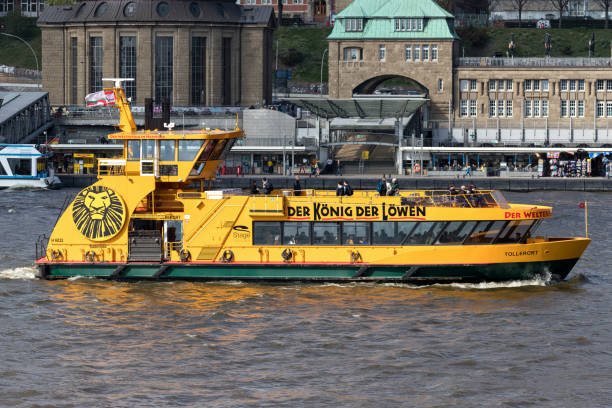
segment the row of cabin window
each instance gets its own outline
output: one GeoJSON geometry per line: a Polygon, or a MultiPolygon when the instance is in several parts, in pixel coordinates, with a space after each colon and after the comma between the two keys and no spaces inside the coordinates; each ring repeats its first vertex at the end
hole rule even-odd
{"type": "Polygon", "coordinates": [[[517,243],[523,242],[530,233],[535,232],[534,220],[506,221],[439,221],[335,222],[253,222],[253,245],[420,245],[498,244],[517,243]]]}
{"type": "MultiPolygon", "coordinates": [[[[206,140],[128,140],[127,145],[127,159],[135,161],[140,160],[154,159],[156,144],[158,151],[158,158],[160,162],[181,161],[193,161],[206,140]],[[178,142],[178,150],[176,145],[178,142]]],[[[229,139],[224,139],[220,140],[208,140],[206,146],[197,161],[215,160],[219,160],[226,149],[229,139]]]]}

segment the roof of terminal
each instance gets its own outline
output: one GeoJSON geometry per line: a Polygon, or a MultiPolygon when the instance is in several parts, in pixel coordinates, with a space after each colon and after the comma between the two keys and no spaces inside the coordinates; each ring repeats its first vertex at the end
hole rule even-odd
{"type": "Polygon", "coordinates": [[[337,21],[331,34],[327,39],[451,39],[459,39],[454,29],[454,16],[442,8],[432,0],[354,0],[350,5],[337,15],[337,21]],[[395,31],[395,18],[412,18],[423,19],[423,31],[395,31]],[[362,31],[346,31],[344,21],[348,18],[361,18],[365,19],[362,31]]]}
{"type": "Polygon", "coordinates": [[[227,24],[269,24],[274,18],[273,7],[255,7],[241,6],[232,1],[176,0],[145,1],[140,0],[99,0],[95,1],[78,1],[72,6],[46,6],[38,19],[38,24],[91,23],[110,23],[123,22],[127,23],[150,22],[206,23],[227,24]]]}

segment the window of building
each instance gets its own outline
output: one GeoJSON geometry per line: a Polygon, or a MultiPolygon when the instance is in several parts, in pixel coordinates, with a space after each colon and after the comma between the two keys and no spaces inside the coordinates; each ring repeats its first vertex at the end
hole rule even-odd
{"type": "Polygon", "coordinates": [[[606,104],[606,116],[608,117],[612,117],[612,101],[607,101],[606,104]]]}
{"type": "Polygon", "coordinates": [[[511,100],[507,100],[506,103],[506,116],[508,117],[512,117],[513,115],[513,101],[511,100]]]}
{"type": "Polygon", "coordinates": [[[478,84],[476,79],[471,79],[470,82],[470,91],[477,91],[477,86],[478,84]]]}
{"type": "Polygon", "coordinates": [[[191,105],[206,105],[206,64],[207,42],[206,37],[194,36],[191,40],[191,105]]]}
{"type": "MultiPolygon", "coordinates": [[[[0,13],[6,13],[14,10],[14,1],[12,0],[0,0],[0,13]]],[[[42,3],[41,5],[41,12],[42,10],[42,3]]]]}
{"type": "Polygon", "coordinates": [[[490,100],[489,103],[489,116],[491,117],[495,117],[496,113],[496,101],[494,100],[490,100]]]}
{"type": "Polygon", "coordinates": [[[90,78],[89,91],[90,93],[97,92],[102,90],[103,64],[103,37],[90,37],[90,48],[89,46],[90,54],[90,78]]]}
{"type": "Polygon", "coordinates": [[[71,101],[73,105],[77,105],[81,103],[78,100],[78,69],[79,65],[78,56],[78,37],[70,37],[70,54],[71,64],[70,75],[71,97],[71,101]]]}
{"type": "Polygon", "coordinates": [[[223,105],[232,105],[234,101],[233,98],[233,89],[232,78],[233,60],[232,43],[233,39],[230,37],[223,37],[222,42],[222,51],[221,55],[222,69],[221,83],[222,95],[222,101],[223,105]]]}
{"type": "Polygon", "coordinates": [[[379,45],[379,52],[378,57],[379,61],[384,61],[386,57],[386,46],[384,45],[379,45]]]}
{"type": "Polygon", "coordinates": [[[489,80],[488,85],[488,86],[489,91],[494,91],[496,90],[496,86],[497,84],[496,80],[489,80]]]}
{"type": "Polygon", "coordinates": [[[560,82],[560,90],[563,91],[567,91],[568,89],[568,80],[564,79],[563,78],[560,82]]]}
{"type": "Polygon", "coordinates": [[[607,80],[606,83],[606,90],[608,91],[612,91],[612,80],[607,80]]]}
{"type": "Polygon", "coordinates": [[[508,91],[512,91],[513,89],[513,80],[506,80],[506,88],[508,91]]]}
{"type": "Polygon", "coordinates": [[[345,18],[344,21],[345,27],[345,31],[350,32],[359,32],[363,31],[363,19],[359,18],[345,18]]]}
{"type": "Polygon", "coordinates": [[[468,91],[469,89],[469,80],[465,79],[461,79],[463,80],[460,80],[460,90],[463,91],[468,91]]]}
{"type": "Polygon", "coordinates": [[[468,101],[466,100],[461,100],[460,103],[460,116],[463,117],[467,117],[468,115],[468,101]]]}
{"type": "Polygon", "coordinates": [[[604,81],[602,80],[597,80],[596,83],[596,87],[597,91],[603,91],[604,89],[604,81]]]}
{"type": "Polygon", "coordinates": [[[405,48],[405,60],[407,61],[411,61],[412,59],[412,46],[410,45],[406,45],[405,48]]]}
{"type": "Polygon", "coordinates": [[[540,80],[533,80],[532,82],[533,87],[533,91],[540,91],[540,80]]]}
{"type": "Polygon", "coordinates": [[[531,91],[532,87],[532,81],[530,80],[525,80],[524,83],[524,90],[527,91],[531,91]]]}
{"type": "Polygon", "coordinates": [[[561,109],[560,116],[563,117],[567,117],[568,115],[567,100],[561,100],[561,109]]]}
{"type": "MultiPolygon", "coordinates": [[[[597,108],[596,113],[597,117],[604,117],[604,102],[602,101],[597,101],[597,108]]],[[[611,104],[612,106],[612,103],[611,104]]]]}
{"type": "Polygon", "coordinates": [[[471,117],[476,117],[477,115],[477,101],[475,100],[470,100],[470,108],[469,106],[470,111],[469,112],[471,117]]]}
{"type": "Polygon", "coordinates": [[[155,102],[160,105],[165,99],[172,105],[173,81],[173,37],[159,36],[155,38],[155,102]]]}
{"type": "Polygon", "coordinates": [[[345,61],[349,61],[362,60],[362,48],[354,47],[348,47],[343,49],[343,57],[345,61]]]}
{"type": "Polygon", "coordinates": [[[525,117],[531,117],[532,115],[532,109],[531,111],[532,105],[531,100],[526,100],[525,103],[525,117]]]}
{"type": "Polygon", "coordinates": [[[136,57],[137,51],[136,36],[121,36],[119,43],[120,50],[119,53],[119,69],[121,78],[132,78],[134,81],[126,81],[124,84],[124,88],[126,97],[131,98],[134,102],[136,99],[136,78],[137,72],[136,57]]]}
{"type": "Polygon", "coordinates": [[[398,18],[395,18],[395,31],[423,31],[423,19],[398,18]]]}
{"type": "Polygon", "coordinates": [[[437,45],[432,45],[431,48],[431,60],[433,61],[437,61],[438,59],[438,49],[437,45]]]}
{"type": "Polygon", "coordinates": [[[577,103],[577,113],[578,117],[584,117],[584,100],[579,100],[577,103]]]}
{"type": "Polygon", "coordinates": [[[533,117],[539,117],[540,115],[540,101],[538,100],[533,100],[532,103],[532,109],[533,117]]]}
{"type": "Polygon", "coordinates": [[[549,81],[547,80],[542,80],[541,83],[542,87],[542,91],[549,91],[549,81]]]}
{"type": "Polygon", "coordinates": [[[497,103],[497,116],[499,117],[503,117],[504,115],[504,101],[502,100],[498,100],[497,103]]]}
{"type": "Polygon", "coordinates": [[[443,79],[438,79],[438,90],[439,92],[443,92],[443,79]]]}
{"type": "Polygon", "coordinates": [[[576,91],[577,87],[576,80],[570,80],[569,83],[569,90],[573,92],[574,91],[576,91]]]}
{"type": "Polygon", "coordinates": [[[420,59],[420,47],[421,46],[417,45],[413,47],[413,58],[415,61],[419,61],[420,59]]]}
{"type": "Polygon", "coordinates": [[[578,91],[584,91],[585,89],[585,80],[578,80],[578,91]]]}
{"type": "Polygon", "coordinates": [[[427,45],[423,45],[422,48],[422,59],[423,61],[427,61],[429,58],[429,46],[427,45]]]}
{"type": "Polygon", "coordinates": [[[548,117],[549,105],[549,104],[548,100],[543,100],[541,101],[542,105],[542,117],[548,117]]]}
{"type": "Polygon", "coordinates": [[[497,83],[497,90],[500,91],[504,91],[505,89],[505,80],[498,80],[497,83]]]}
{"type": "Polygon", "coordinates": [[[576,115],[576,101],[574,100],[570,100],[569,103],[569,113],[571,117],[575,117],[576,115]]]}

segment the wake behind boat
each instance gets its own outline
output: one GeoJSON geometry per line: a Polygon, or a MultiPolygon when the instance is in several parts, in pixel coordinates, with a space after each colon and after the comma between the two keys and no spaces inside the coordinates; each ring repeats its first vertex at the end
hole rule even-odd
{"type": "Polygon", "coordinates": [[[157,131],[137,130],[123,91],[118,85],[113,89],[120,114],[120,132],[109,135],[109,139],[122,140],[124,145],[122,158],[99,159],[98,182],[80,192],[60,216],[49,240],[39,242],[37,263],[41,277],[51,279],[81,276],[128,280],[188,280],[357,281],[426,283],[524,280],[549,275],[561,279],[566,277],[590,242],[588,238],[538,236],[537,227],[552,216],[552,207],[508,203],[499,191],[474,191],[470,194],[430,190],[406,191],[390,197],[374,191],[355,191],[351,196],[336,196],[334,192],[314,190],[275,190],[270,187],[260,194],[255,191],[229,190],[211,190],[209,186],[234,142],[245,135],[241,130],[157,131]]]}
{"type": "Polygon", "coordinates": [[[54,169],[47,164],[47,160],[51,155],[51,153],[45,152],[41,152],[36,145],[26,144],[0,144],[0,188],[59,188],[61,185],[61,181],[54,173],[54,169]]]}

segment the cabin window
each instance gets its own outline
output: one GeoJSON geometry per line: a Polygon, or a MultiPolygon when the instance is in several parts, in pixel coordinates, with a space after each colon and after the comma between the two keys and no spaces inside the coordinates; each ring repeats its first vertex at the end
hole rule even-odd
{"type": "Polygon", "coordinates": [[[283,226],[283,245],[310,245],[311,241],[310,226],[310,222],[286,222],[283,226]]]}
{"type": "Polygon", "coordinates": [[[534,221],[532,220],[521,220],[519,221],[512,221],[507,224],[495,242],[496,244],[513,243],[518,243],[523,242],[526,234],[534,221]]]}
{"type": "Polygon", "coordinates": [[[503,227],[506,221],[480,221],[473,231],[469,237],[465,242],[465,244],[491,244],[497,236],[503,227]]]}
{"type": "Polygon", "coordinates": [[[344,222],[342,225],[342,243],[346,245],[367,245],[370,243],[369,234],[369,222],[344,222]]]}
{"type": "Polygon", "coordinates": [[[404,244],[405,245],[415,244],[432,245],[436,240],[439,234],[442,230],[444,228],[445,222],[419,222],[412,232],[412,234],[408,236],[404,244]]]}
{"type": "Polygon", "coordinates": [[[10,168],[13,174],[13,175],[26,176],[31,176],[31,159],[26,159],[8,158],[7,160],[10,168]]]}
{"type": "Polygon", "coordinates": [[[140,140],[128,140],[127,145],[128,154],[127,155],[128,160],[139,160],[140,158],[140,140]]]}
{"type": "Polygon", "coordinates": [[[474,227],[476,223],[475,221],[456,221],[448,223],[444,231],[440,236],[437,243],[444,244],[451,244],[458,245],[463,243],[463,242],[474,227]]]}
{"type": "Polygon", "coordinates": [[[212,151],[216,144],[217,144],[218,140],[208,140],[203,150],[198,159],[198,161],[207,161],[209,158],[212,151]]]}
{"type": "Polygon", "coordinates": [[[372,222],[372,236],[373,244],[383,245],[388,244],[397,244],[401,243],[395,239],[396,235],[395,230],[396,222],[372,222]]]}
{"type": "Polygon", "coordinates": [[[151,160],[154,159],[155,155],[155,145],[156,141],[154,140],[143,140],[142,143],[142,158],[143,160],[147,159],[151,160]]]}
{"type": "Polygon", "coordinates": [[[159,151],[160,161],[164,162],[171,161],[176,161],[175,152],[175,140],[163,140],[159,142],[159,151]]]}
{"type": "Polygon", "coordinates": [[[340,225],[336,222],[315,222],[313,225],[313,245],[340,245],[339,235],[340,225]]]}
{"type": "Polygon", "coordinates": [[[178,161],[193,161],[203,144],[204,140],[179,140],[178,153],[178,161]]]}
{"type": "Polygon", "coordinates": [[[255,222],[253,230],[253,245],[281,245],[281,222],[255,222]]]}
{"type": "Polygon", "coordinates": [[[209,158],[209,160],[219,160],[228,140],[226,139],[222,139],[224,140],[219,140],[214,147],[214,148],[209,158]]]}

